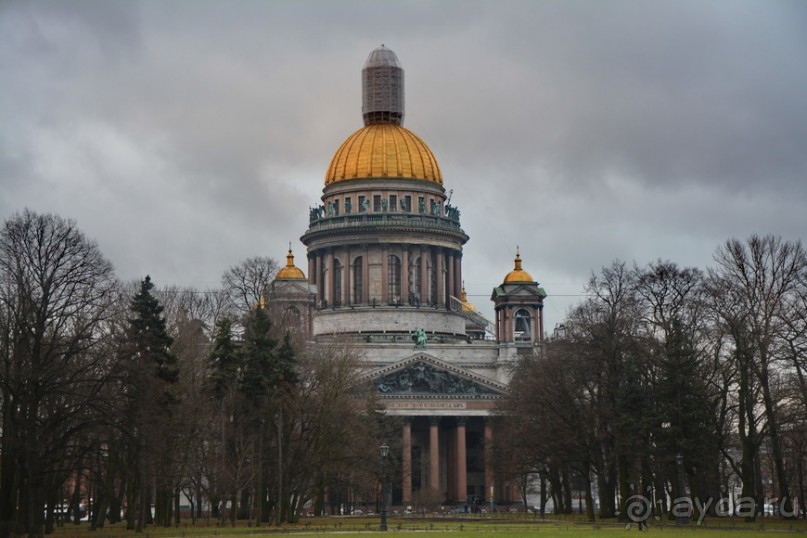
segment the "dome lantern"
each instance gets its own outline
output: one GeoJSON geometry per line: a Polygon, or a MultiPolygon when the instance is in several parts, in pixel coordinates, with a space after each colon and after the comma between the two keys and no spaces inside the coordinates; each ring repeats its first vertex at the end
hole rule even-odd
{"type": "Polygon", "coordinates": [[[370,53],[362,69],[362,111],[365,125],[380,124],[387,124],[402,125],[404,116],[404,73],[394,52],[382,45],[370,53]]]}

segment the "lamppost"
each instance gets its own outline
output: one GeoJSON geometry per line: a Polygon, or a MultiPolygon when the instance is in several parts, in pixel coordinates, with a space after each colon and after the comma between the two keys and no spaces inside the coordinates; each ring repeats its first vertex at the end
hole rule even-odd
{"type": "Polygon", "coordinates": [[[388,531],[387,518],[386,493],[386,464],[389,453],[389,446],[385,443],[380,446],[381,466],[382,470],[381,481],[381,514],[380,531],[388,531]]]}
{"type": "Polygon", "coordinates": [[[680,503],[684,502],[686,493],[685,486],[685,474],[683,465],[684,457],[679,452],[675,459],[678,471],[678,493],[679,493],[675,508],[676,512],[676,521],[678,525],[684,525],[687,523],[688,519],[687,515],[682,512],[682,507],[680,503]]]}

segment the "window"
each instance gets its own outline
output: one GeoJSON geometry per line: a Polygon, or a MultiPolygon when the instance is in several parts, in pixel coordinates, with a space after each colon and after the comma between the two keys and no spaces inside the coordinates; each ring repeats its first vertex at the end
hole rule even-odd
{"type": "Polygon", "coordinates": [[[527,310],[522,308],[515,312],[515,340],[520,341],[531,341],[532,337],[532,318],[531,313],[527,310]]]}
{"type": "Polygon", "coordinates": [[[397,196],[395,195],[390,195],[389,200],[389,209],[392,213],[397,211],[397,196]]]}
{"type": "Polygon", "coordinates": [[[362,257],[356,257],[352,265],[353,273],[353,303],[358,304],[362,302],[362,290],[363,292],[362,283],[363,278],[362,265],[362,257]]]}
{"type": "Polygon", "coordinates": [[[381,200],[381,196],[379,195],[374,195],[373,198],[373,211],[377,213],[381,212],[382,207],[381,200]]]}
{"type": "Polygon", "coordinates": [[[399,304],[401,300],[401,260],[395,255],[389,255],[388,258],[388,302],[394,304],[399,304]]]}
{"type": "Polygon", "coordinates": [[[409,194],[404,197],[404,203],[405,207],[402,207],[402,210],[409,212],[413,211],[412,210],[412,198],[409,194]]]}
{"type": "Polygon", "coordinates": [[[367,206],[367,202],[364,196],[359,195],[358,200],[358,213],[362,213],[366,212],[367,206]]]}

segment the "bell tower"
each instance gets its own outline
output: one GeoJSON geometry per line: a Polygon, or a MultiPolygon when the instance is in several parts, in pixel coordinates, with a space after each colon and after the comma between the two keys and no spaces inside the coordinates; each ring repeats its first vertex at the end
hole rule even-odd
{"type": "Polygon", "coordinates": [[[496,316],[496,335],[500,346],[516,348],[517,353],[526,353],[543,340],[543,319],[542,315],[543,303],[546,293],[529,273],[522,268],[522,261],[517,247],[516,256],[514,260],[514,269],[506,275],[502,284],[494,288],[491,299],[494,303],[496,316]]]}
{"type": "Polygon", "coordinates": [[[290,243],[287,257],[286,266],[280,269],[266,292],[271,315],[273,319],[281,320],[280,326],[293,328],[301,338],[306,339],[310,337],[313,327],[313,316],[316,298],[316,288],[310,284],[303,271],[294,265],[294,257],[290,243]]]}

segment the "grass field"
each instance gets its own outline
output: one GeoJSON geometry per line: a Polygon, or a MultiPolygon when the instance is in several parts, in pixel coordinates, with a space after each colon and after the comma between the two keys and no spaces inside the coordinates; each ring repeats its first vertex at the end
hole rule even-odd
{"type": "MultiPolygon", "coordinates": [[[[807,521],[784,521],[768,518],[749,523],[737,518],[710,518],[700,525],[693,523],[678,528],[673,521],[651,521],[648,531],[640,531],[635,523],[629,527],[612,521],[590,523],[578,517],[543,520],[525,516],[497,517],[469,516],[455,517],[391,517],[388,524],[389,532],[378,532],[379,517],[343,517],[307,518],[296,525],[252,527],[241,524],[237,527],[193,525],[188,522],[172,528],[148,527],[141,536],[148,538],[248,538],[252,536],[295,535],[360,535],[367,538],[377,538],[408,534],[423,538],[454,536],[472,538],[487,538],[528,536],[570,538],[633,536],[680,538],[694,537],[709,538],[742,538],[807,535],[807,521]]],[[[134,532],[125,530],[123,525],[115,525],[92,531],[85,525],[66,525],[57,529],[53,536],[57,538],[119,538],[136,536],[134,532]]]]}

